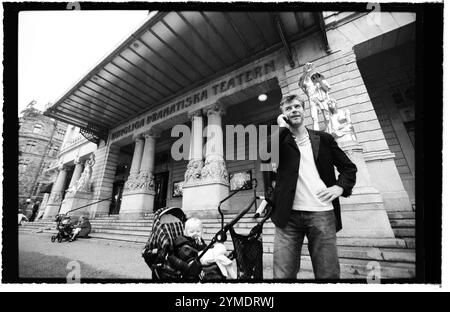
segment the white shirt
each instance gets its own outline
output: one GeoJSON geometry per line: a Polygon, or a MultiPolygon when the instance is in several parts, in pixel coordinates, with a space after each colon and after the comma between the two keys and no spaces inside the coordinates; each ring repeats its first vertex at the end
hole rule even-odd
{"type": "Polygon", "coordinates": [[[320,201],[318,197],[314,194],[321,190],[327,188],[325,184],[320,177],[314,161],[313,153],[311,143],[308,136],[300,142],[296,138],[295,140],[300,152],[300,160],[298,176],[295,195],[292,209],[299,211],[328,211],[333,209],[332,203],[327,203],[320,201]]]}

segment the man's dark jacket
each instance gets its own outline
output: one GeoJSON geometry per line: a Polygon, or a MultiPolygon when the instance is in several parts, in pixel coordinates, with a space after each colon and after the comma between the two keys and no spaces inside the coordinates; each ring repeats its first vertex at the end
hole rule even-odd
{"type": "MultiPolygon", "coordinates": [[[[301,155],[293,136],[291,132],[288,128],[280,127],[278,131],[271,136],[271,140],[279,139],[279,163],[276,175],[276,185],[272,195],[268,190],[267,179],[271,172],[264,172],[264,177],[266,196],[271,199],[275,206],[271,216],[273,223],[278,227],[283,228],[287,223],[291,212],[296,191],[298,177],[299,163],[301,160],[301,155]]],[[[309,134],[315,162],[320,177],[327,187],[335,185],[341,186],[343,190],[342,196],[347,197],[351,195],[352,189],[356,181],[356,175],[357,169],[355,165],[338,146],[332,135],[325,132],[307,129],[309,134]],[[339,174],[338,179],[336,179],[334,166],[338,170],[339,174]]],[[[332,203],[334,208],[334,212],[336,217],[336,231],[342,230],[342,225],[339,200],[337,197],[332,203]]]]}

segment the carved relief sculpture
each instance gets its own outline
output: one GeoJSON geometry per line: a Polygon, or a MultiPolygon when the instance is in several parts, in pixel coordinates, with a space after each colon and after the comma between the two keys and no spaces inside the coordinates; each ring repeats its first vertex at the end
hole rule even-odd
{"type": "Polygon", "coordinates": [[[226,169],[226,165],[222,156],[212,155],[207,157],[205,164],[201,171],[202,180],[209,181],[215,181],[222,182],[228,185],[228,173],[226,169]]]}
{"type": "Polygon", "coordinates": [[[76,191],[80,191],[89,192],[91,191],[91,185],[92,167],[94,166],[95,162],[95,158],[94,154],[92,154],[89,160],[86,161],[84,170],[79,180],[77,181],[76,186],[76,191]]]}
{"type": "Polygon", "coordinates": [[[124,191],[128,191],[135,190],[138,178],[138,174],[136,173],[130,173],[127,179],[127,180],[124,185],[124,191]]]}
{"type": "Polygon", "coordinates": [[[192,159],[194,160],[190,160],[187,166],[187,169],[185,173],[185,182],[196,182],[200,180],[201,180],[203,164],[203,160],[196,160],[192,159]]]}
{"type": "Polygon", "coordinates": [[[144,171],[139,173],[135,180],[131,190],[135,190],[137,189],[147,191],[153,191],[154,182],[154,178],[152,173],[148,171],[144,171]]]}

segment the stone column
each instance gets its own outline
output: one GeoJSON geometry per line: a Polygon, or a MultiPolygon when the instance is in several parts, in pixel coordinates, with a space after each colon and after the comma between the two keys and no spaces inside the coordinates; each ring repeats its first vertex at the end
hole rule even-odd
{"type": "Polygon", "coordinates": [[[205,164],[202,170],[202,180],[213,180],[228,183],[228,176],[225,165],[223,149],[223,132],[221,122],[221,116],[225,113],[223,108],[220,104],[216,104],[209,107],[205,110],[208,120],[207,131],[207,138],[205,156],[205,164]]]}
{"type": "Polygon", "coordinates": [[[124,192],[127,192],[133,189],[139,174],[142,159],[144,144],[144,140],[141,135],[137,135],[134,137],[135,145],[134,152],[130,169],[130,173],[124,187],[124,192]]]}
{"type": "MultiPolygon", "coordinates": [[[[208,123],[206,130],[207,139],[205,153],[205,163],[201,170],[201,175],[200,182],[197,182],[193,185],[189,183],[183,187],[183,209],[188,212],[188,216],[194,216],[200,213],[200,210],[202,214],[208,213],[213,215],[217,214],[217,209],[219,202],[229,194],[229,190],[228,175],[224,159],[223,146],[223,131],[221,123],[221,117],[225,111],[219,102],[204,109],[204,113],[207,115],[208,123]]],[[[229,210],[229,203],[227,200],[222,206],[223,210],[229,210]]],[[[191,151],[194,153],[198,147],[196,141],[191,151]]],[[[196,127],[198,124],[194,124],[196,127]]]]}
{"type": "Polygon", "coordinates": [[[80,178],[84,168],[83,164],[78,157],[77,157],[74,162],[75,163],[75,167],[70,184],[68,190],[71,191],[76,185],[76,184],[80,178]]]}
{"type": "Polygon", "coordinates": [[[58,167],[59,172],[57,178],[52,188],[45,210],[43,218],[51,218],[58,214],[61,205],[62,199],[64,192],[64,187],[66,182],[67,172],[67,168],[62,164],[58,167]]]}
{"type": "Polygon", "coordinates": [[[201,171],[203,167],[203,121],[201,109],[196,111],[188,114],[192,122],[191,131],[190,143],[189,160],[185,174],[185,185],[186,185],[198,182],[201,180],[201,171]]]}
{"type": "Polygon", "coordinates": [[[121,207],[119,214],[119,219],[135,219],[143,216],[147,213],[153,212],[154,196],[155,195],[154,188],[153,175],[155,155],[155,147],[156,139],[161,133],[153,128],[143,134],[143,138],[139,136],[136,140],[136,144],[131,167],[130,170],[130,176],[125,185],[125,191],[123,195],[121,207]]]}
{"type": "Polygon", "coordinates": [[[151,181],[151,188],[153,191],[153,175],[155,159],[155,147],[156,139],[160,136],[160,132],[154,129],[151,129],[143,134],[144,139],[145,141],[141,163],[140,167],[139,176],[146,181],[151,181]]]}

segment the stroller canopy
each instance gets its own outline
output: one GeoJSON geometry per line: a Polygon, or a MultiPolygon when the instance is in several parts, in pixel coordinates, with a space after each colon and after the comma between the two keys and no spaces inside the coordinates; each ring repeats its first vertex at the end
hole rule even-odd
{"type": "Polygon", "coordinates": [[[166,207],[162,208],[155,212],[154,221],[151,234],[146,246],[151,250],[155,248],[163,250],[167,252],[173,249],[174,240],[179,236],[183,234],[184,228],[184,224],[186,220],[186,216],[181,208],[175,207],[166,207]]]}

